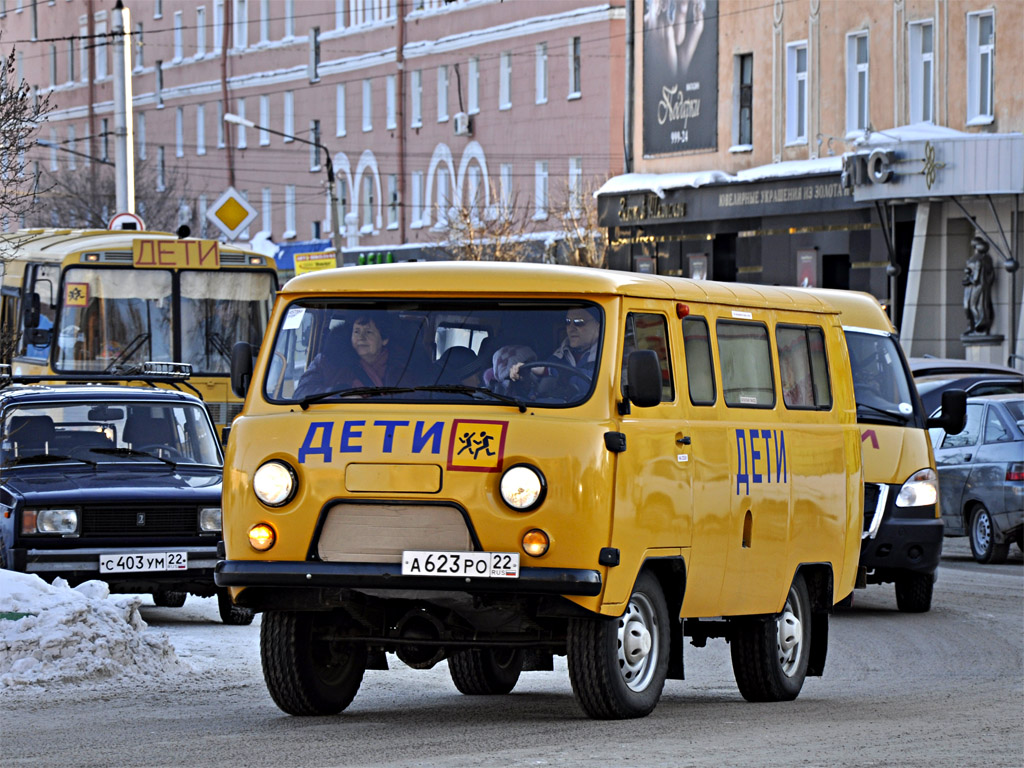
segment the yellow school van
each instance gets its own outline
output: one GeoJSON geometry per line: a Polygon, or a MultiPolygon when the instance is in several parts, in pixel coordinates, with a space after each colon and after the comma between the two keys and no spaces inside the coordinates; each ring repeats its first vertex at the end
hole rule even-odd
{"type": "Polygon", "coordinates": [[[575,699],[589,716],[606,719],[645,716],[655,707],[666,679],[682,679],[684,641],[729,640],[738,690],[751,701],[791,700],[825,665],[830,611],[854,587],[862,526],[861,450],[848,352],[837,313],[823,300],[794,290],[695,281],[593,269],[517,264],[438,262],[336,269],[294,278],[281,290],[259,356],[244,342],[233,349],[232,385],[246,402],[229,435],[223,489],[225,557],[217,566],[216,583],[231,589],[235,602],[262,612],[261,651],[267,688],[282,711],[298,715],[336,714],[352,702],[366,669],[387,669],[389,653],[413,668],[429,668],[446,658],[454,685],[465,694],[507,694],[524,671],[552,670],[554,655],[565,656],[575,699]]]}
{"type": "Polygon", "coordinates": [[[862,589],[870,584],[894,583],[897,608],[903,612],[929,612],[943,543],[943,525],[939,508],[938,477],[928,427],[940,427],[955,435],[962,430],[967,395],[960,390],[943,393],[943,417],[929,419],[921,404],[911,372],[890,319],[874,295],[856,291],[813,289],[812,293],[838,309],[850,353],[861,438],[865,490],[864,524],[857,587],[862,589]]]}

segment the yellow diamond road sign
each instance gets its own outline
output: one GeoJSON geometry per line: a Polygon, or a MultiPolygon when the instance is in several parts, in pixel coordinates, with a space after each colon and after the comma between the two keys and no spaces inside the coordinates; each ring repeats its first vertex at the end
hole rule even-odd
{"type": "Polygon", "coordinates": [[[230,186],[207,211],[207,218],[216,225],[230,240],[235,238],[257,217],[257,212],[239,192],[230,186]]]}

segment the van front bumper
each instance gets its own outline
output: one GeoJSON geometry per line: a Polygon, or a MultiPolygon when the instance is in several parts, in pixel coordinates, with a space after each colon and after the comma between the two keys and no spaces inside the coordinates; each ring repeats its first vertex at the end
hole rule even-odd
{"type": "Polygon", "coordinates": [[[934,573],[940,562],[945,524],[936,515],[935,505],[916,507],[897,507],[894,503],[897,488],[891,486],[885,491],[886,486],[876,486],[876,493],[866,493],[866,500],[874,498],[874,508],[865,507],[865,528],[861,546],[860,566],[868,571],[868,583],[892,582],[894,572],[934,573]]]}
{"type": "Polygon", "coordinates": [[[601,575],[597,570],[556,568],[521,567],[519,578],[490,578],[402,576],[400,563],[275,562],[222,560],[215,567],[215,582],[219,587],[335,588],[415,591],[485,593],[493,594],[598,596],[602,589],[601,575]]]}

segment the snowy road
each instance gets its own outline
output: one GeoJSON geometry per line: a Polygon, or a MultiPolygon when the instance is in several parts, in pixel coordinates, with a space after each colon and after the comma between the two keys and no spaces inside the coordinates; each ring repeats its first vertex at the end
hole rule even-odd
{"type": "Polygon", "coordinates": [[[563,660],[554,673],[525,673],[511,696],[475,698],[458,695],[443,663],[429,671],[414,671],[393,659],[390,672],[368,672],[352,707],[335,718],[295,718],[282,715],[265,692],[259,658],[259,619],[250,627],[225,627],[218,622],[215,600],[190,598],[183,609],[141,608],[149,633],[166,633],[186,672],[158,672],[146,680],[128,679],[41,688],[19,685],[1,688],[0,765],[6,766],[483,766],[559,766],[584,764],[656,766],[872,766],[1015,766],[1024,765],[1024,566],[1015,547],[1006,566],[979,566],[972,562],[964,540],[948,540],[932,612],[921,615],[897,614],[891,586],[856,592],[854,609],[833,616],[828,664],[823,678],[809,679],[796,703],[754,705],[743,702],[733,681],[727,645],[713,639],[705,649],[686,648],[687,681],[669,682],[656,712],[643,720],[611,723],[586,720],[575,705],[563,660]]]}

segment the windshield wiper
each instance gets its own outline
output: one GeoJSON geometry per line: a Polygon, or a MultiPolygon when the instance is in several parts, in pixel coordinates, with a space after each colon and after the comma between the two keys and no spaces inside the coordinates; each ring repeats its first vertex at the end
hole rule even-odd
{"type": "Polygon", "coordinates": [[[6,466],[34,463],[48,463],[60,461],[75,461],[87,464],[93,466],[97,466],[97,462],[86,459],[64,455],[56,454],[40,454],[32,456],[21,456],[8,461],[6,466]]]}
{"type": "Polygon", "coordinates": [[[857,409],[859,413],[861,408],[866,409],[880,415],[888,417],[897,423],[904,424],[910,420],[910,416],[894,411],[877,407],[864,403],[857,403],[857,409]]]}
{"type": "Polygon", "coordinates": [[[526,406],[518,399],[494,392],[485,388],[466,385],[435,385],[431,386],[401,387],[369,387],[347,388],[308,396],[300,401],[300,406],[304,411],[311,404],[332,397],[361,396],[370,396],[380,394],[398,394],[418,392],[446,392],[471,396],[480,394],[488,396],[500,402],[515,406],[522,412],[526,412],[526,406]]]}
{"type": "Polygon", "coordinates": [[[94,453],[121,456],[135,456],[152,458],[162,462],[176,469],[178,463],[155,454],[124,447],[116,448],[106,448],[98,447],[89,449],[94,453]]]}
{"type": "Polygon", "coordinates": [[[119,373],[122,361],[130,358],[137,350],[144,343],[150,338],[150,334],[144,330],[134,338],[110,363],[103,372],[108,373],[119,373]]]}

